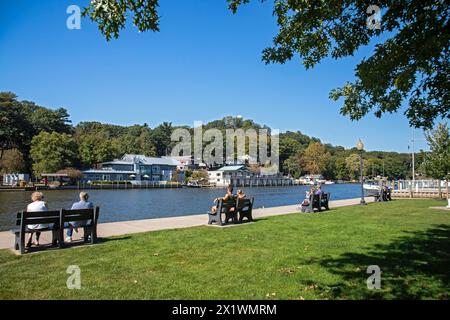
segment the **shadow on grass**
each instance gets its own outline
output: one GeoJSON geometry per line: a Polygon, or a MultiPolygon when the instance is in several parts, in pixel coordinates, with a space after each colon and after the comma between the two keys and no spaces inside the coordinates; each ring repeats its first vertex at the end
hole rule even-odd
{"type": "Polygon", "coordinates": [[[450,225],[440,225],[425,231],[409,232],[404,236],[389,244],[377,245],[371,248],[365,253],[346,253],[337,258],[332,258],[316,261],[320,265],[328,271],[341,277],[344,280],[331,286],[318,284],[318,289],[321,290],[323,298],[340,299],[450,299],[450,225]],[[378,265],[382,270],[380,290],[367,290],[367,279],[370,275],[366,273],[367,267],[371,265],[378,265]]]}
{"type": "Polygon", "coordinates": [[[78,240],[68,243],[66,242],[63,248],[59,248],[59,245],[47,244],[42,244],[38,247],[33,246],[33,247],[27,249],[27,254],[36,253],[41,253],[49,251],[67,250],[69,249],[83,247],[94,246],[117,241],[127,240],[131,238],[131,236],[121,236],[123,237],[105,238],[97,238],[97,240],[93,245],[90,241],[85,241],[82,239],[78,240]]]}
{"type": "Polygon", "coordinates": [[[123,236],[107,238],[101,238],[97,238],[96,242],[92,244],[90,241],[79,240],[68,243],[65,244],[65,248],[77,247],[84,246],[93,246],[103,244],[110,242],[113,242],[127,240],[131,239],[131,236],[127,235],[128,236],[123,236]]]}
{"type": "Polygon", "coordinates": [[[97,238],[97,240],[96,244],[100,244],[104,243],[120,241],[124,240],[128,240],[132,238],[130,235],[126,235],[126,236],[115,237],[109,238],[97,238]]]}

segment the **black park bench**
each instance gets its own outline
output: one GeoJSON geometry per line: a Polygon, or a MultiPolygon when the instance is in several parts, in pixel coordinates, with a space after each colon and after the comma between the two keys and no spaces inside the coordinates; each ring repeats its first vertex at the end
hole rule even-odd
{"type": "Polygon", "coordinates": [[[384,189],[386,188],[380,188],[380,190],[365,190],[365,196],[368,197],[372,197],[373,195],[375,203],[376,202],[379,202],[392,201],[391,189],[390,188],[384,189]]]}
{"type": "Polygon", "coordinates": [[[236,210],[239,216],[239,222],[243,222],[244,217],[245,218],[249,221],[253,221],[252,212],[254,202],[254,198],[252,197],[253,198],[249,198],[239,199],[237,201],[236,210]]]}
{"type": "Polygon", "coordinates": [[[48,211],[32,212],[22,211],[17,214],[16,223],[16,227],[10,231],[15,234],[15,240],[14,249],[19,250],[20,254],[24,254],[26,252],[25,247],[25,240],[26,234],[50,231],[52,232],[52,245],[60,248],[64,248],[64,234],[65,224],[69,222],[79,222],[78,228],[84,228],[84,240],[87,241],[89,237],[91,243],[95,243],[97,239],[97,225],[99,214],[99,208],[97,207],[94,209],[72,210],[63,209],[56,211],[48,211]],[[27,225],[42,225],[43,228],[35,229],[29,229],[27,225]]]}
{"type": "Polygon", "coordinates": [[[99,207],[95,207],[95,209],[88,209],[68,210],[62,209],[60,217],[59,238],[61,239],[60,244],[61,248],[65,246],[64,239],[64,229],[67,228],[67,223],[71,222],[75,222],[77,228],[83,228],[84,241],[93,244],[97,241],[97,225],[99,214],[99,207]]]}
{"type": "Polygon", "coordinates": [[[225,223],[227,223],[231,220],[236,223],[237,219],[237,213],[236,209],[237,201],[235,197],[234,197],[227,200],[219,199],[216,205],[216,213],[208,212],[208,224],[212,225],[213,221],[217,223],[217,225],[221,226],[225,223]],[[222,215],[225,215],[225,220],[222,220],[222,215]]]}
{"type": "Polygon", "coordinates": [[[305,206],[306,205],[302,205],[301,210],[303,212],[313,213],[316,209],[319,212],[321,212],[323,208],[325,210],[329,210],[329,202],[331,195],[330,193],[321,193],[320,195],[314,194],[310,195],[309,200],[309,204],[305,206]]]}
{"type": "Polygon", "coordinates": [[[25,240],[26,234],[34,233],[39,232],[52,231],[52,245],[56,245],[60,240],[60,234],[59,230],[60,224],[60,218],[61,210],[57,211],[48,211],[32,212],[22,211],[17,214],[16,223],[16,227],[10,231],[15,234],[15,242],[14,246],[15,250],[19,250],[20,254],[25,254],[25,240]],[[36,229],[29,229],[27,225],[40,225],[44,228],[36,229]]]}

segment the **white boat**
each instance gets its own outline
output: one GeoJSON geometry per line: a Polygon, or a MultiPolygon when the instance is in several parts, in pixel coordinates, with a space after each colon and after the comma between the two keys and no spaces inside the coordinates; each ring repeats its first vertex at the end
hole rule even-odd
{"type": "Polygon", "coordinates": [[[381,186],[379,182],[377,181],[367,181],[367,182],[363,184],[363,186],[364,192],[366,196],[375,196],[380,194],[381,190],[381,186]]]}
{"type": "Polygon", "coordinates": [[[326,182],[323,184],[327,185],[331,185],[336,183],[333,181],[325,181],[326,182]]]}
{"type": "Polygon", "coordinates": [[[380,186],[375,184],[366,183],[364,184],[363,185],[364,190],[378,191],[382,188],[380,186]]]}
{"type": "Polygon", "coordinates": [[[189,181],[186,186],[186,187],[191,188],[201,188],[201,185],[197,182],[199,181],[189,181]]]}

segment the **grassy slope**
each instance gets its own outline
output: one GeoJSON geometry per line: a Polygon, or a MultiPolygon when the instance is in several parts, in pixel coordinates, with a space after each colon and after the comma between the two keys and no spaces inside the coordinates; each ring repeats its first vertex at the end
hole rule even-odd
{"type": "Polygon", "coordinates": [[[107,239],[95,246],[43,252],[19,257],[6,250],[0,250],[0,298],[65,299],[106,298],[151,299],[291,299],[432,298],[449,299],[450,233],[450,216],[448,212],[427,208],[444,203],[431,200],[403,200],[360,207],[356,206],[337,209],[321,214],[295,214],[259,220],[255,223],[229,228],[202,227],[168,231],[162,231],[107,239]],[[370,265],[379,265],[383,271],[381,291],[371,291],[366,288],[366,268],[370,265]],[[81,290],[68,290],[66,286],[68,265],[80,265],[82,286],[81,290]]]}

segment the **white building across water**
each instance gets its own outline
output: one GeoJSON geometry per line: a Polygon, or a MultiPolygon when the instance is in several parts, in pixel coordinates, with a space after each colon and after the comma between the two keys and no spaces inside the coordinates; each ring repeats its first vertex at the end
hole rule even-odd
{"type": "Polygon", "coordinates": [[[262,175],[256,172],[253,172],[244,165],[238,165],[236,166],[225,166],[217,170],[208,172],[209,183],[218,187],[221,187],[229,185],[240,186],[285,186],[294,184],[294,180],[290,178],[284,177],[280,172],[272,175],[262,175]]]}
{"type": "MultiPolygon", "coordinates": [[[[102,163],[101,169],[92,169],[83,171],[83,181],[129,181],[137,183],[150,181],[151,182],[169,182],[173,180],[175,172],[180,165],[180,162],[175,159],[168,157],[157,158],[153,157],[149,157],[142,155],[126,154],[120,159],[109,162],[102,163]]],[[[183,173],[179,172],[177,175],[177,179],[181,182],[184,178],[183,173]]]]}
{"type": "Polygon", "coordinates": [[[8,186],[18,186],[21,181],[26,182],[27,182],[30,180],[30,176],[27,174],[15,173],[11,173],[13,174],[4,174],[3,177],[3,185],[8,186]]]}

